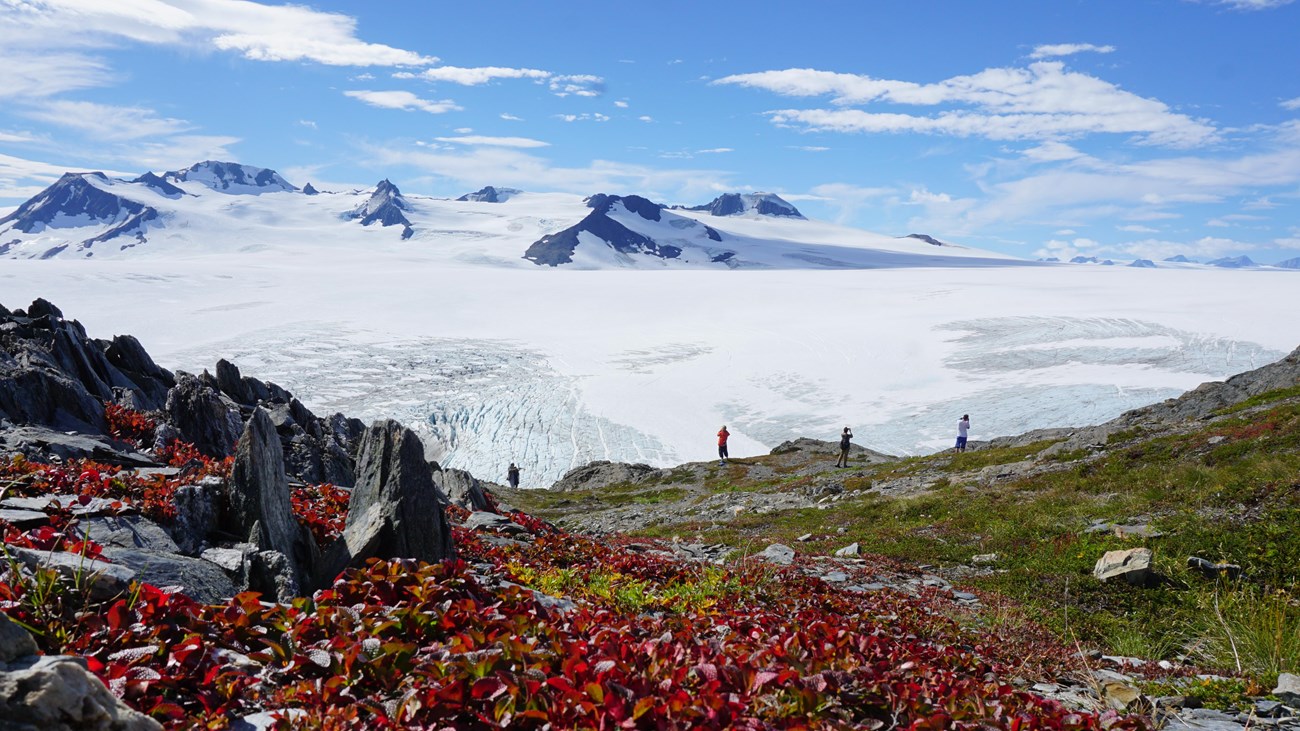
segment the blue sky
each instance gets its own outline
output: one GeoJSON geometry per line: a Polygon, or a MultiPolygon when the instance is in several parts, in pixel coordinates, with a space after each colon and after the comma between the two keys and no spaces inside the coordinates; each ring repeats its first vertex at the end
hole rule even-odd
{"type": "Polygon", "coordinates": [[[895,236],[915,232],[1026,257],[1096,255],[1114,258],[1247,255],[1264,264],[1300,255],[1300,4],[1285,0],[1095,0],[968,2],[668,2],[618,5],[602,2],[314,2],[291,5],[223,0],[0,0],[0,207],[13,207],[67,170],[163,171],[212,157],[278,169],[292,182],[326,189],[367,186],[387,176],[407,192],[451,197],[489,184],[539,191],[640,194],[665,203],[703,203],[723,191],[774,190],[813,216],[895,236]]]}

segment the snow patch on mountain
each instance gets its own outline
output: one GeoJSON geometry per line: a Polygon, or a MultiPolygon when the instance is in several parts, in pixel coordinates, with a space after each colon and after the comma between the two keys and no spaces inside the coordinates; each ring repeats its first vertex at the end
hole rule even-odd
{"type": "Polygon", "coordinates": [[[685,208],[687,210],[707,212],[714,216],[758,215],[796,218],[803,219],[804,217],[796,207],[775,194],[762,192],[744,194],[730,193],[720,195],[708,204],[685,208]]]}
{"type": "Polygon", "coordinates": [[[360,220],[361,225],[368,226],[377,222],[383,227],[399,225],[403,227],[402,240],[408,239],[414,234],[413,226],[404,213],[411,207],[396,185],[385,179],[379,182],[369,198],[344,216],[347,220],[360,220]]]}
{"type": "Polygon", "coordinates": [[[521,193],[521,190],[510,188],[499,188],[492,186],[485,186],[484,188],[472,193],[468,193],[457,198],[456,201],[461,202],[475,202],[502,203],[521,193]]]}
{"type": "Polygon", "coordinates": [[[143,240],[147,225],[161,217],[156,209],[118,194],[114,187],[130,187],[130,184],[112,180],[100,172],[66,173],[59,180],[0,220],[0,256],[28,258],[52,258],[67,251],[93,256],[92,246],[123,236],[134,235],[135,241],[121,246],[130,247],[143,240]]]}

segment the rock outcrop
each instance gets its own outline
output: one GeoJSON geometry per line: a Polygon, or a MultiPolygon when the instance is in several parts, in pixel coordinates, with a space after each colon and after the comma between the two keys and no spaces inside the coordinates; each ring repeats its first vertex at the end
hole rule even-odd
{"type": "Polygon", "coordinates": [[[267,555],[262,562],[271,570],[264,572],[266,580],[262,582],[250,581],[250,589],[286,600],[300,594],[308,584],[319,553],[312,535],[296,519],[293,513],[281,444],[267,411],[260,408],[255,410],[239,440],[231,476],[226,488],[223,528],[265,552],[274,552],[283,556],[283,561],[267,555]]]}
{"type": "Polygon", "coordinates": [[[175,386],[169,393],[165,409],[170,422],[179,433],[180,439],[191,443],[201,452],[212,457],[224,457],[232,453],[243,429],[243,425],[238,405],[202,378],[181,372],[175,386]]]}
{"type": "Polygon", "coordinates": [[[566,472],[550,489],[562,491],[600,488],[615,484],[640,482],[659,472],[656,468],[643,464],[617,463],[603,460],[594,461],[566,472]]]}
{"type": "Polygon", "coordinates": [[[348,517],[342,537],[327,549],[317,576],[317,585],[328,585],[339,572],[349,567],[359,566],[368,558],[405,558],[433,562],[452,557],[454,553],[449,525],[443,509],[446,499],[434,484],[431,468],[425,460],[423,445],[415,434],[392,419],[372,424],[362,437],[357,460],[357,482],[350,499],[348,517]]]}
{"type": "Polygon", "coordinates": [[[490,511],[492,507],[481,481],[465,470],[453,469],[443,469],[434,472],[435,482],[448,502],[471,511],[490,511]]]}

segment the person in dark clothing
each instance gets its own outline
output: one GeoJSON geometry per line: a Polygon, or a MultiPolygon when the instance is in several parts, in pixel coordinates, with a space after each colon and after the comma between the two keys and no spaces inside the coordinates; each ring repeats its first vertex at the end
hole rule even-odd
{"type": "Polygon", "coordinates": [[[843,430],[840,439],[840,455],[837,461],[836,467],[847,467],[849,457],[850,443],[853,436],[851,429],[846,426],[843,430]]]}
{"type": "Polygon", "coordinates": [[[720,460],[719,465],[725,465],[729,456],[728,453],[727,440],[730,435],[725,424],[718,433],[718,451],[720,460]]]}
{"type": "Polygon", "coordinates": [[[508,466],[507,477],[508,483],[511,488],[518,488],[520,476],[520,469],[513,462],[508,466]]]}

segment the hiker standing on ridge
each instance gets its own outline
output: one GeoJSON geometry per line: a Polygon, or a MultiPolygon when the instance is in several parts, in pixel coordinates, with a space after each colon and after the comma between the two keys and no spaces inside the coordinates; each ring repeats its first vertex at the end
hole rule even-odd
{"type": "Polygon", "coordinates": [[[511,488],[518,488],[520,476],[520,469],[513,462],[508,466],[507,477],[508,483],[511,488]]]}
{"type": "Polygon", "coordinates": [[[958,424],[958,435],[956,440],[955,451],[963,453],[966,449],[968,433],[970,425],[969,416],[964,414],[958,424]]]}
{"type": "Polygon", "coordinates": [[[728,452],[727,441],[730,434],[725,424],[717,434],[718,438],[718,442],[719,466],[725,465],[728,458],[728,452]]]}
{"type": "Polygon", "coordinates": [[[851,429],[845,426],[840,437],[840,455],[837,461],[836,467],[847,467],[849,457],[850,443],[853,436],[851,429]]]}

